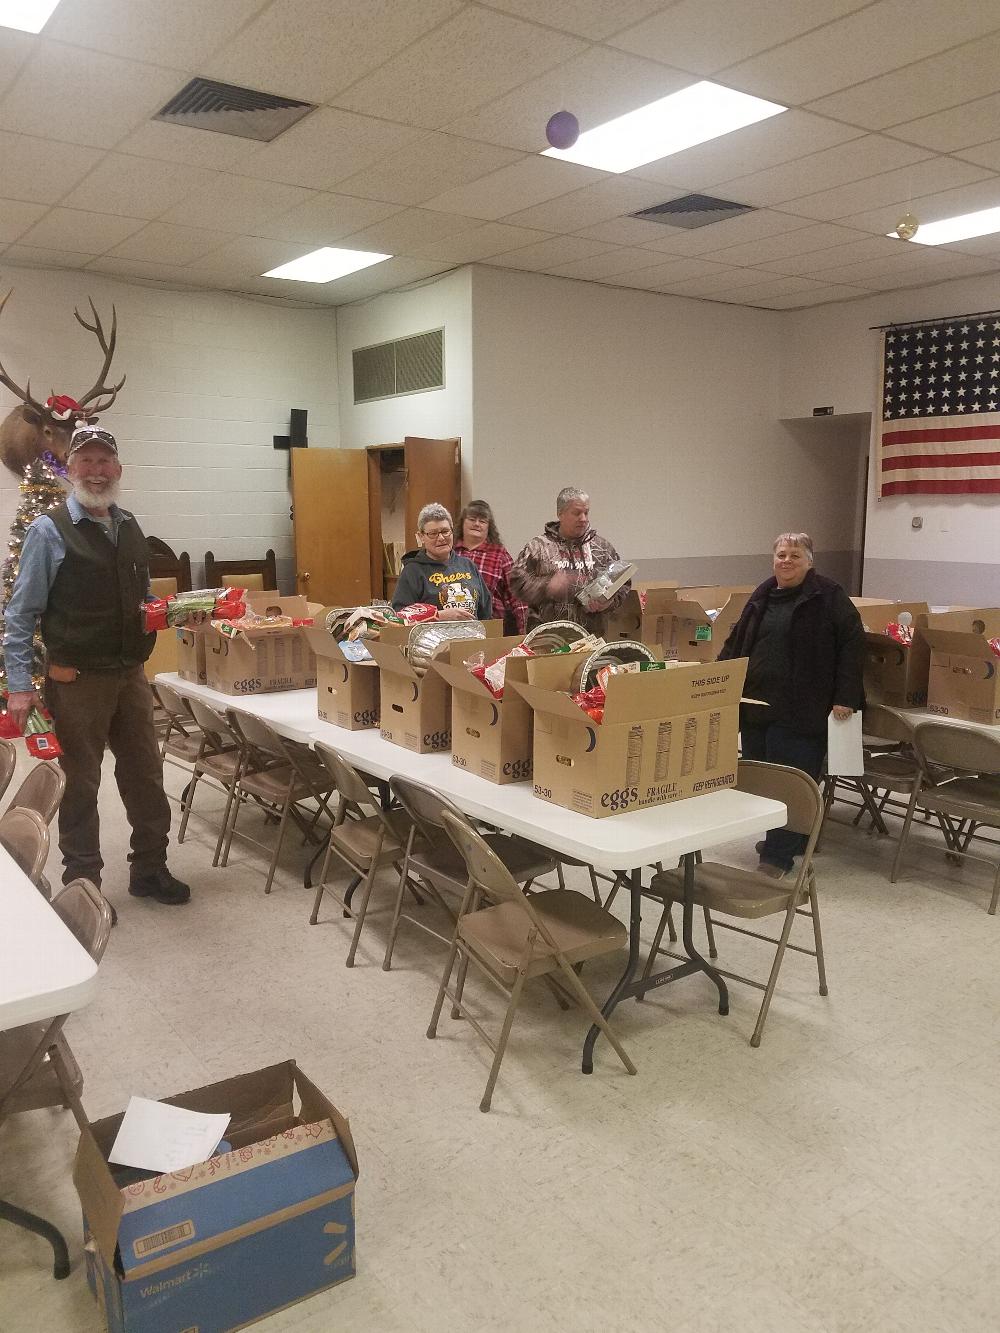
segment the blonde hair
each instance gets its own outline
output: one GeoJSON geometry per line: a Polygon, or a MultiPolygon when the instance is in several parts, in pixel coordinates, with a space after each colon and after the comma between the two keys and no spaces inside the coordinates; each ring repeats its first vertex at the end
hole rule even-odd
{"type": "Polygon", "coordinates": [[[813,540],[809,534],[802,532],[788,532],[778,535],[773,544],[772,553],[776,552],[779,546],[783,545],[796,546],[806,551],[811,565],[814,561],[814,553],[813,540]]]}

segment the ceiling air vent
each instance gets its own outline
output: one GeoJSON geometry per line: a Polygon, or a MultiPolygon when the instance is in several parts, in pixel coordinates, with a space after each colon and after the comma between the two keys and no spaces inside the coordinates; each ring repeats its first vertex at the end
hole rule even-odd
{"type": "Polygon", "coordinates": [[[354,403],[360,403],[431,390],[444,387],[443,328],[401,339],[353,350],[353,373],[354,403]]]}
{"type": "Polygon", "coordinates": [[[756,210],[751,206],[724,200],[700,194],[691,194],[640,211],[630,215],[637,219],[685,229],[695,229],[741,215],[756,210]]]}
{"type": "Polygon", "coordinates": [[[192,80],[157,113],[153,120],[267,142],[272,141],[313,109],[313,104],[273,95],[198,77],[192,80]]]}

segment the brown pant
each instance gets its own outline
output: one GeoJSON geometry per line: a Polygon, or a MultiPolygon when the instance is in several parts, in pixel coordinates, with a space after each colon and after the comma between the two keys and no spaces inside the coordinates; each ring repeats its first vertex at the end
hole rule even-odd
{"type": "Polygon", "coordinates": [[[103,865],[100,849],[98,802],[104,748],[109,746],[115,758],[115,777],[131,830],[132,877],[145,875],[165,865],[171,814],[162,779],[162,761],[154,734],[151,692],[141,666],[119,670],[83,672],[71,683],[46,679],[45,696],[63,752],[60,762],[66,776],[66,789],[59,811],[59,841],[64,863],[63,884],[82,876],[100,885],[103,865]]]}

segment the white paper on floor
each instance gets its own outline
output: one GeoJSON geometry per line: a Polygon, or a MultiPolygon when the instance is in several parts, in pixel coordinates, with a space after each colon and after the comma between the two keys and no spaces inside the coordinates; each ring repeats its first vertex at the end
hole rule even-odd
{"type": "Polygon", "coordinates": [[[214,1114],[201,1113],[134,1096],[130,1100],[109,1157],[109,1162],[162,1173],[178,1171],[207,1160],[216,1149],[229,1125],[230,1113],[214,1114]]]}

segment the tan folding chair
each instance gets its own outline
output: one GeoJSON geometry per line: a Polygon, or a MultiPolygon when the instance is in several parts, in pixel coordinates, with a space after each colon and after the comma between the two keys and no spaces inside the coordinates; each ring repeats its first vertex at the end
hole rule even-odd
{"type": "Polygon", "coordinates": [[[630,1075],[636,1073],[635,1066],[574,968],[586,960],[620,950],[628,945],[626,927],[586,895],[571,890],[553,889],[526,896],[495,852],[462,816],[445,809],[440,818],[465,861],[469,878],[427,1035],[434,1039],[445,997],[452,999],[452,1018],[464,1017],[495,1054],[480,1109],[487,1113],[525,982],[538,976],[548,980],[571,1001],[576,1001],[607,1037],[630,1075]],[[499,1037],[496,1043],[463,1004],[463,994],[469,965],[473,965],[509,999],[499,1037]],[[455,990],[448,987],[457,956],[461,959],[455,990]],[[479,906],[484,896],[492,905],[479,906]]]}
{"type": "Polygon", "coordinates": [[[161,756],[166,760],[179,761],[181,766],[193,766],[199,754],[202,736],[186,698],[170,687],[161,683],[153,683],[151,689],[166,719],[161,738],[161,756]]]}
{"type": "Polygon", "coordinates": [[[920,808],[933,814],[939,823],[950,859],[965,858],[981,862],[994,868],[993,885],[988,914],[995,915],[1000,897],[1000,863],[967,850],[977,827],[1000,828],[1000,737],[984,731],[941,722],[921,722],[915,728],[913,741],[921,775],[910,797],[891,875],[892,883],[896,882],[916,809],[920,808]]]}
{"type": "MultiPolygon", "coordinates": [[[[410,779],[397,776],[391,780],[391,787],[412,823],[406,847],[383,965],[389,971],[400,922],[404,919],[447,945],[451,940],[451,932],[446,936],[417,918],[402,912],[409,874],[414,875],[454,924],[457,908],[463,897],[469,880],[465,862],[443,822],[444,812],[463,817],[457,807],[436,792],[410,779]],[[449,894],[455,902],[450,906],[441,893],[449,894]]],[[[559,860],[555,855],[525,839],[500,833],[482,834],[486,844],[495,852],[515,881],[527,890],[536,878],[559,869],[559,860]]],[[[565,887],[560,874],[560,889],[565,887]]]]}
{"type": "Polygon", "coordinates": [[[25,874],[36,887],[40,887],[50,844],[48,828],[44,820],[36,811],[28,809],[8,809],[0,819],[0,842],[25,874]]]}
{"type": "Polygon", "coordinates": [[[871,825],[869,832],[890,836],[883,815],[887,805],[895,795],[909,796],[920,771],[912,747],[914,725],[911,717],[902,711],[883,704],[867,705],[863,713],[863,734],[864,774],[856,777],[833,775],[827,776],[824,797],[824,824],[840,787],[851,789],[861,797],[861,805],[852,821],[852,826],[857,826],[867,812],[871,825]]]}
{"type": "Polygon", "coordinates": [[[205,777],[220,786],[226,794],[226,804],[213,858],[213,867],[219,864],[240,767],[243,759],[243,742],[220,712],[195,697],[188,701],[192,716],[200,731],[198,750],[192,766],[192,778],[181,798],[182,817],[177,837],[178,844],[184,841],[198,783],[205,777]]]}
{"type": "Polygon", "coordinates": [[[4,795],[13,777],[17,761],[17,749],[15,743],[9,740],[0,740],[0,798],[4,795]]]}
{"type": "Polygon", "coordinates": [[[302,831],[305,841],[317,841],[315,829],[322,815],[326,814],[332,825],[334,816],[327,803],[335,787],[325,766],[317,760],[310,747],[290,741],[260,719],[231,709],[227,714],[228,723],[243,742],[243,758],[232,799],[224,848],[220,864],[226,867],[241,805],[252,799],[278,817],[278,830],[265,883],[265,895],[270,893],[290,816],[302,831]],[[316,803],[315,811],[308,811],[304,803],[311,800],[316,803]]]}
{"type": "Polygon", "coordinates": [[[35,811],[47,825],[51,823],[59,807],[66,785],[65,774],[59,765],[50,761],[39,761],[29,772],[11,799],[7,810],[26,809],[35,811]]]}
{"type": "MultiPolygon", "coordinates": [[[[815,781],[799,769],[755,761],[740,761],[736,789],[784,803],[788,813],[787,829],[809,838],[794,879],[778,880],[763,874],[720,863],[700,862],[695,866],[693,902],[704,909],[711,958],[717,957],[713,927],[726,929],[774,944],[776,949],[767,983],[719,969],[721,975],[765,991],[750,1045],[758,1048],[786,949],[816,957],[820,996],[828,993],[816,886],[812,860],[824,813],[823,799],[815,781]],[[784,920],[779,939],[716,918],[715,912],[749,922],[783,914],[784,920]],[[790,933],[798,915],[811,918],[814,945],[812,949],[790,943],[790,933]]],[[[684,900],[684,870],[671,870],[653,876],[647,894],[662,901],[663,909],[642,979],[650,977],[657,954],[680,957],[660,947],[670,905],[684,900]]]]}
{"type": "Polygon", "coordinates": [[[309,924],[316,924],[332,857],[346,864],[356,877],[349,893],[362,881],[364,886],[360,903],[356,913],[346,898],[338,898],[345,916],[355,916],[355,928],[346,961],[347,967],[353,967],[360,937],[365,921],[376,875],[381,866],[392,865],[402,876],[402,862],[410,828],[408,817],[399,812],[385,810],[380,800],[369,788],[364,777],[339,752],[317,741],[314,747],[317,755],[329,771],[340,798],[334,825],[331,829],[309,924]]]}

